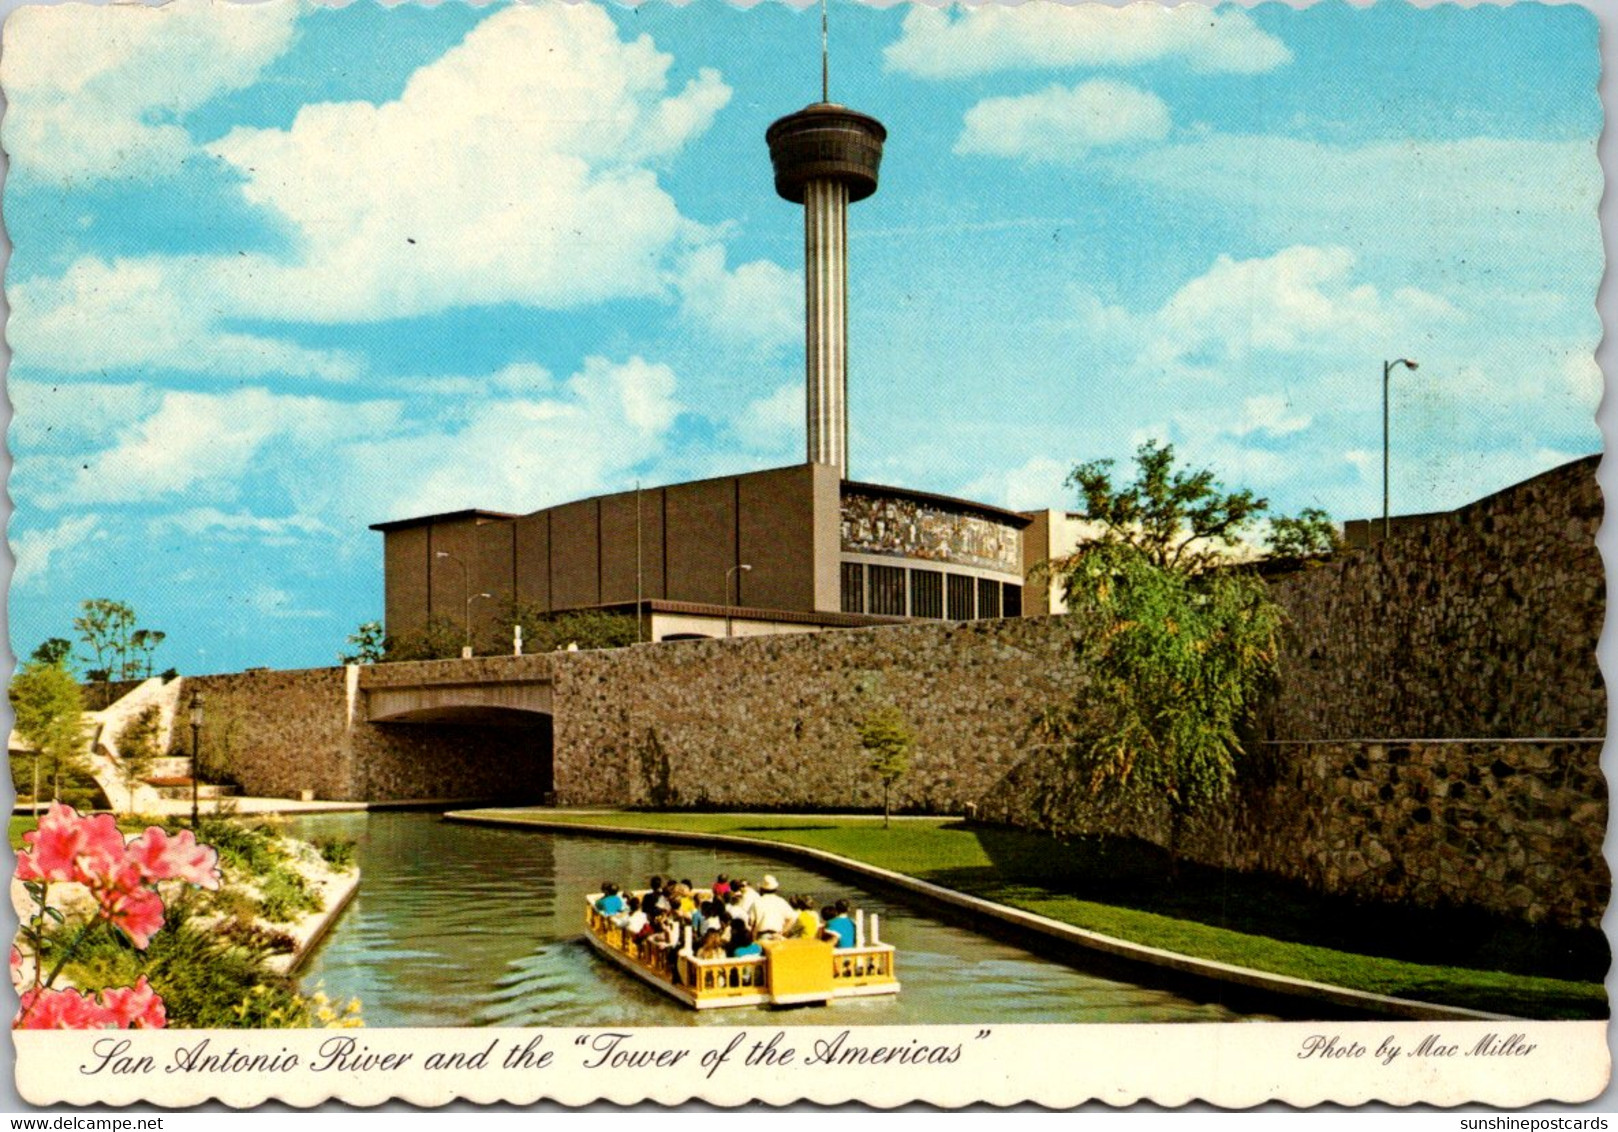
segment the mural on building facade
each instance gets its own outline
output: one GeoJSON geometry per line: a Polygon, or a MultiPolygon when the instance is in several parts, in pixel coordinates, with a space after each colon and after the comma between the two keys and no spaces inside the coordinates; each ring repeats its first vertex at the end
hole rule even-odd
{"type": "Polygon", "coordinates": [[[983,516],[954,511],[910,498],[845,491],[841,509],[841,545],[843,552],[891,556],[950,563],[1010,573],[1020,573],[1020,533],[1014,526],[983,516]]]}

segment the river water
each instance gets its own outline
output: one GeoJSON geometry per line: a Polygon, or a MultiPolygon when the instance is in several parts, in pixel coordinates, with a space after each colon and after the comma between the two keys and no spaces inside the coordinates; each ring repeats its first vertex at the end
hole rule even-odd
{"type": "Polygon", "coordinates": [[[570,1027],[757,1024],[763,1007],[692,1012],[597,957],[583,938],[583,896],[607,879],[638,888],[653,874],[710,883],[719,871],[753,880],[772,873],[788,893],[810,893],[824,903],[841,896],[881,919],[881,938],[898,948],[899,995],[837,1002],[827,1007],[768,1012],[770,1025],[1230,1021],[1243,1017],[1223,1006],[1078,970],[925,914],[922,909],[783,861],[734,851],[457,824],[422,813],[327,814],[295,820],[290,831],[299,836],[340,836],[356,839],[363,878],[359,892],[302,971],[306,992],[320,985],[335,999],[361,998],[367,1026],[547,1026],[570,1027]]]}

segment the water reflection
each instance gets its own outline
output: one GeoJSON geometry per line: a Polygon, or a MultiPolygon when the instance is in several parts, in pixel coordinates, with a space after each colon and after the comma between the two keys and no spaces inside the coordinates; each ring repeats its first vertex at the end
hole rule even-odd
{"type": "Polygon", "coordinates": [[[825,901],[842,895],[882,919],[881,937],[898,948],[901,994],[842,1001],[828,1008],[768,1012],[770,1025],[1223,1021],[1242,1017],[1223,1006],[1083,972],[1027,953],[1009,944],[928,917],[911,907],[783,861],[736,852],[452,824],[426,814],[330,814],[296,820],[295,833],[354,837],[364,878],[360,891],[304,971],[307,987],[321,984],[335,998],[359,996],[370,1026],[620,1026],[757,1024],[763,1008],[693,1012],[615,969],[582,940],[582,896],[607,878],[640,887],[652,873],[709,883],[719,871],[757,879],[771,872],[789,893],[807,892],[825,901]]]}

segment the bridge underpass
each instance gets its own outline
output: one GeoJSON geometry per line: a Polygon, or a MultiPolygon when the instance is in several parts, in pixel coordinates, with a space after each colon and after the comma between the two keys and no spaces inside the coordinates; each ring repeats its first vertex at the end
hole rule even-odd
{"type": "MultiPolygon", "coordinates": [[[[359,687],[355,723],[376,725],[368,729],[395,758],[416,763],[424,759],[443,768],[444,773],[471,782],[504,784],[497,794],[511,801],[543,802],[552,794],[554,778],[552,707],[552,687],[549,679],[435,679],[424,674],[420,679],[359,687]]],[[[447,782],[438,796],[461,796],[463,792],[447,782]]]]}

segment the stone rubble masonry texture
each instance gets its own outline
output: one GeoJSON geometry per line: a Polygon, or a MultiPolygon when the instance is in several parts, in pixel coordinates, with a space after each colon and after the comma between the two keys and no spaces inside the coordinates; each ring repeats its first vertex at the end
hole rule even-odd
{"type": "MultiPolygon", "coordinates": [[[[1181,851],[1206,864],[1267,872],[1352,898],[1472,906],[1533,922],[1598,925],[1610,886],[1601,852],[1608,802],[1599,763],[1606,708],[1595,652],[1605,602],[1594,540],[1602,509],[1591,458],[1555,470],[1373,547],[1271,583],[1290,620],[1281,686],[1266,718],[1271,741],[1256,746],[1229,806],[1182,829],[1181,851]]],[[[1094,806],[1056,753],[1031,741],[1032,720],[1083,683],[1073,656],[1073,627],[1060,617],[894,626],[785,637],[691,641],[611,650],[375,666],[357,670],[352,708],[343,668],[202,677],[211,727],[235,722],[237,773],[248,793],[378,800],[467,797],[587,804],[845,810],[880,806],[881,785],[868,770],[853,725],[876,704],[893,702],[918,736],[909,771],[894,787],[894,805],[907,811],[956,812],[971,804],[983,819],[1065,834],[1104,832],[1166,840],[1165,814],[1128,819],[1094,806]],[[546,728],[349,723],[367,688],[428,682],[551,680],[554,705],[554,768],[546,757],[546,728]]]]}

